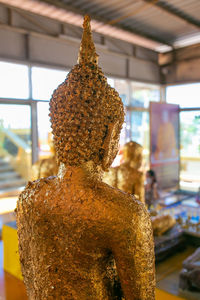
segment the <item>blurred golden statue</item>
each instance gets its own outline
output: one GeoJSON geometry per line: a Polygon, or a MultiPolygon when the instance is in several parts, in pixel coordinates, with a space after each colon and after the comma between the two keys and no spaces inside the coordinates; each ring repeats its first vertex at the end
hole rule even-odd
{"type": "Polygon", "coordinates": [[[53,138],[51,134],[48,137],[48,142],[50,149],[51,154],[50,157],[38,160],[32,167],[32,180],[35,180],[46,177],[53,176],[57,175],[58,171],[58,166],[56,160],[55,148],[53,142],[53,138]]]}
{"type": "Polygon", "coordinates": [[[143,156],[143,147],[139,144],[133,141],[130,141],[124,145],[122,150],[123,156],[123,160],[124,162],[120,165],[109,169],[109,171],[104,173],[103,181],[110,185],[128,193],[133,194],[137,196],[141,202],[145,203],[144,194],[144,177],[143,173],[139,169],[141,168],[143,156]]]}
{"type": "Polygon", "coordinates": [[[155,236],[159,236],[163,234],[170,229],[176,224],[176,221],[172,216],[168,215],[161,215],[163,216],[158,216],[152,217],[152,220],[153,232],[155,236]]]}
{"type": "Polygon", "coordinates": [[[19,249],[22,271],[29,298],[33,300],[39,299],[72,300],[141,299],[155,299],[154,248],[151,223],[148,213],[144,205],[132,196],[113,188],[102,182],[101,178],[103,170],[109,168],[117,153],[120,132],[124,119],[123,104],[117,92],[107,84],[107,80],[97,63],[97,56],[91,35],[90,18],[86,15],[83,26],[84,30],[78,60],[78,64],[74,66],[64,82],[54,91],[50,103],[50,115],[54,138],[54,143],[59,164],[59,171],[58,176],[45,178],[29,183],[19,198],[17,206],[17,219],[19,243],[19,249]]]}

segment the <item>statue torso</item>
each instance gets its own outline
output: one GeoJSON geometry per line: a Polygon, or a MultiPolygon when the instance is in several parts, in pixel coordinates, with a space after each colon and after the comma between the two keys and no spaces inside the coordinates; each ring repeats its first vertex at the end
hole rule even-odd
{"type": "Polygon", "coordinates": [[[132,217],[128,211],[127,200],[127,195],[115,191],[103,183],[87,182],[82,185],[78,186],[65,180],[60,180],[56,177],[50,177],[29,184],[21,196],[18,207],[18,219],[20,218],[19,224],[25,224],[18,228],[18,232],[21,237],[23,250],[27,250],[21,252],[22,268],[31,270],[29,276],[25,276],[27,286],[33,285],[32,290],[32,299],[79,299],[83,300],[96,299],[100,300],[113,299],[122,299],[121,290],[109,243],[109,239],[112,234],[112,227],[118,226],[117,222],[121,223],[120,216],[124,209],[123,217],[132,217]],[[30,257],[26,262],[26,266],[23,266],[23,256],[30,257]],[[116,201],[119,196],[115,193],[120,193],[120,201],[116,201]],[[30,264],[27,268],[27,263],[30,264]]]}
{"type": "Polygon", "coordinates": [[[131,194],[134,194],[137,189],[137,184],[141,182],[139,181],[142,180],[142,173],[135,169],[130,166],[130,164],[126,163],[124,163],[118,167],[117,174],[117,187],[122,190],[131,194]]]}

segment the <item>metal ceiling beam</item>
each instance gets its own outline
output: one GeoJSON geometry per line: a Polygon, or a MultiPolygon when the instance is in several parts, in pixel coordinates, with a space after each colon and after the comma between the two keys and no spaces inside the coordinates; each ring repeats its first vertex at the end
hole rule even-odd
{"type": "MultiPolygon", "coordinates": [[[[119,0],[115,1],[111,9],[110,4],[110,2],[106,1],[107,2],[104,6],[104,9],[99,11],[99,9],[97,5],[94,10],[93,8],[91,12],[92,13],[97,13],[97,11],[99,16],[103,15],[105,17],[108,15],[112,16],[114,14],[115,16],[115,14],[120,12],[120,9],[124,7],[124,2],[123,4],[122,0],[119,0]]],[[[132,1],[134,0],[130,0],[129,2],[126,2],[126,6],[129,5],[127,6],[138,4],[132,1]]]]}
{"type": "Polygon", "coordinates": [[[188,14],[169,4],[164,1],[159,1],[153,4],[151,0],[142,0],[151,4],[158,7],[166,12],[167,12],[171,15],[173,15],[186,22],[199,28],[200,28],[200,21],[194,18],[188,14]]]}
{"type": "Polygon", "coordinates": [[[116,24],[130,17],[132,17],[136,15],[144,10],[149,7],[150,4],[154,4],[157,3],[158,0],[150,0],[149,3],[144,4],[139,7],[139,8],[129,11],[129,13],[125,15],[123,15],[116,19],[110,21],[109,24],[112,25],[116,24]]]}
{"type": "Polygon", "coordinates": [[[29,15],[26,14],[21,11],[21,10],[13,8],[12,10],[19,14],[20,15],[26,20],[40,29],[45,33],[48,34],[52,35],[52,30],[51,32],[48,28],[41,24],[42,23],[37,21],[29,15]]]}
{"type": "MultiPolygon", "coordinates": [[[[111,25],[110,24],[110,20],[97,16],[99,15],[94,14],[90,14],[90,12],[88,11],[83,10],[75,8],[75,7],[65,4],[59,0],[42,0],[40,1],[45,2],[53,5],[67,10],[72,12],[77,13],[81,15],[89,14],[92,19],[102,22],[106,25],[107,24],[111,25]]],[[[112,26],[124,30],[130,33],[137,34],[137,35],[162,44],[173,48],[173,45],[167,42],[163,39],[150,34],[143,31],[134,30],[134,29],[125,26],[119,25],[114,25],[112,26]]],[[[152,1],[154,2],[159,0],[150,0],[151,3],[152,1]]]]}

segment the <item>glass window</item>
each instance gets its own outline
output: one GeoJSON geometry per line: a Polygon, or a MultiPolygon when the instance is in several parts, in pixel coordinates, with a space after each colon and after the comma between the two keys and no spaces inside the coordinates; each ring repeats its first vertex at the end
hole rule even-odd
{"type": "Polygon", "coordinates": [[[114,79],[114,88],[116,89],[120,96],[122,100],[124,105],[126,106],[129,105],[129,89],[128,82],[126,80],[114,79]]]}
{"type": "Polygon", "coordinates": [[[181,138],[180,144],[181,168],[180,172],[181,182],[181,187],[185,189],[196,191],[200,185],[200,171],[199,173],[200,165],[200,110],[198,111],[188,111],[180,113],[180,140],[181,138]]]}
{"type": "Polygon", "coordinates": [[[160,90],[159,86],[154,85],[142,84],[144,83],[131,82],[131,90],[130,101],[130,105],[136,107],[142,107],[146,108],[149,107],[149,103],[150,101],[154,101],[158,102],[160,99],[160,90]]]}
{"type": "Polygon", "coordinates": [[[46,68],[36,67],[32,67],[32,87],[33,99],[38,100],[50,100],[51,96],[53,92],[57,87],[60,84],[64,81],[67,75],[67,71],[58,70],[46,68]]]}
{"type": "Polygon", "coordinates": [[[122,141],[124,141],[123,145],[124,143],[125,145],[125,143],[130,141],[131,139],[131,111],[129,111],[129,110],[125,108],[125,120],[123,126],[123,130],[124,134],[123,135],[124,137],[122,141]]]}
{"type": "MultiPolygon", "coordinates": [[[[12,130],[17,130],[18,128],[23,129],[28,129],[30,130],[31,123],[30,118],[30,106],[28,105],[18,105],[4,104],[0,104],[0,119],[1,129],[2,127],[7,129],[12,128],[12,130]]],[[[24,137],[24,138],[26,141],[30,140],[30,136],[28,139],[24,137]]]]}
{"type": "Polygon", "coordinates": [[[133,111],[131,113],[131,140],[136,142],[143,146],[144,163],[144,167],[148,169],[149,161],[149,112],[133,111]]]}
{"type": "Polygon", "coordinates": [[[146,171],[149,167],[149,113],[147,112],[135,111],[127,110],[125,118],[125,122],[124,122],[120,137],[120,150],[118,155],[113,164],[113,166],[118,165],[120,164],[122,157],[120,154],[124,144],[130,141],[134,141],[138,143],[143,146],[143,162],[142,169],[146,171]]]}
{"type": "Polygon", "coordinates": [[[38,102],[37,105],[37,110],[38,114],[37,116],[38,124],[39,148],[39,157],[42,158],[43,158],[50,155],[50,147],[49,143],[50,139],[51,127],[49,116],[49,103],[47,102],[38,102]]]}
{"type": "Polygon", "coordinates": [[[114,79],[112,78],[107,78],[107,81],[109,85],[113,88],[114,88],[114,79]]]}
{"type": "Polygon", "coordinates": [[[0,163],[2,167],[0,175],[0,196],[5,193],[14,192],[20,189],[25,185],[27,180],[30,180],[31,160],[32,157],[31,152],[31,126],[30,105],[18,105],[0,104],[0,163]]]}
{"type": "Polygon", "coordinates": [[[167,87],[166,92],[166,100],[168,103],[179,104],[181,108],[188,107],[200,107],[200,83],[193,83],[195,84],[190,84],[171,86],[167,87]]]}
{"type": "Polygon", "coordinates": [[[11,63],[5,62],[0,61],[0,97],[3,98],[14,98],[27,99],[29,96],[29,88],[28,71],[28,67],[25,65],[11,63]]]}

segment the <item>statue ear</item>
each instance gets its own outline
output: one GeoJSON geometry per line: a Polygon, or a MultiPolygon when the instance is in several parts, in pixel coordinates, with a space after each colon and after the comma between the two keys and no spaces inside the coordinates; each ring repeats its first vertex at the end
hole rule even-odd
{"type": "Polygon", "coordinates": [[[113,123],[112,123],[108,125],[108,129],[107,134],[105,138],[103,143],[102,148],[104,150],[103,152],[102,167],[104,171],[107,170],[110,165],[109,166],[110,156],[110,152],[112,147],[111,146],[111,141],[114,131],[115,124],[113,123]]]}

